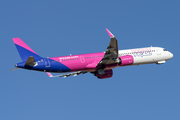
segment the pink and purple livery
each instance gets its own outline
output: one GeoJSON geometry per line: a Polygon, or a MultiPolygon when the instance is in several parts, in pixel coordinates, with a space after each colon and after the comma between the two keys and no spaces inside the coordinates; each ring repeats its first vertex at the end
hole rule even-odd
{"type": "Polygon", "coordinates": [[[89,72],[93,74],[98,78],[101,79],[108,78],[112,77],[113,73],[112,69],[118,67],[135,65],[148,64],[152,63],[161,64],[170,59],[174,56],[174,55],[165,49],[160,47],[151,47],[141,48],[122,50],[118,50],[118,43],[114,35],[107,29],[106,30],[111,38],[109,45],[106,50],[105,52],[92,53],[66,56],[55,57],[47,58],[43,58],[41,57],[19,38],[13,38],[13,40],[22,60],[22,62],[18,63],[15,65],[17,68],[11,70],[15,70],[20,68],[39,71],[46,72],[49,77],[64,77],[64,78],[72,75],[76,76],[80,74],[84,74],[89,72]],[[65,74],[53,76],[50,72],[55,73],[61,73],[70,72],[65,74]]]}

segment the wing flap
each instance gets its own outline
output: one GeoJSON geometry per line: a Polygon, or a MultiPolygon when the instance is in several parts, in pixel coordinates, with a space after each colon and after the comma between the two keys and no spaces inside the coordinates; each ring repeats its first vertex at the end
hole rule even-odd
{"type": "Polygon", "coordinates": [[[71,72],[73,73],[59,75],[53,76],[51,73],[47,72],[46,72],[49,77],[64,77],[65,78],[70,76],[73,75],[74,77],[80,74],[84,74],[88,72],[80,71],[76,71],[78,72],[71,72]]]}

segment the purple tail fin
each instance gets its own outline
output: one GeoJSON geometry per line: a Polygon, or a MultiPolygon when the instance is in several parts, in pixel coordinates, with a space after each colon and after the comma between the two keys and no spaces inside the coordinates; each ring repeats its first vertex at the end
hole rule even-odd
{"type": "Polygon", "coordinates": [[[24,62],[29,58],[27,57],[33,56],[35,60],[42,59],[40,58],[43,58],[38,55],[36,54],[38,53],[36,53],[25,43],[19,38],[12,38],[20,55],[23,62],[24,60],[24,62]]]}

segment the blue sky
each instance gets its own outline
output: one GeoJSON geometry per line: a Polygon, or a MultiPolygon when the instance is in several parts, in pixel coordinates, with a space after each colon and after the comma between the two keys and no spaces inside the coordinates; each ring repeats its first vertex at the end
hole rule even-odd
{"type": "Polygon", "coordinates": [[[64,120],[111,120],[158,120],[160,119],[167,120],[171,119],[176,120],[180,120],[180,78],[179,69],[180,33],[180,6],[179,8],[180,1],[176,0],[153,0],[149,1],[141,0],[130,0],[126,1],[118,0],[90,0],[92,1],[78,0],[75,1],[71,0],[65,1],[53,0],[49,1],[45,0],[28,1],[20,0],[1,0],[0,5],[0,37],[1,41],[0,48],[1,53],[0,86],[0,119],[3,120],[64,120]],[[155,65],[157,64],[117,68],[113,70],[114,74],[112,78],[103,80],[99,80],[91,74],[81,75],[77,77],[69,77],[65,79],[61,78],[49,78],[46,73],[26,70],[17,70],[11,72],[7,70],[13,69],[15,64],[21,61],[20,57],[12,40],[15,37],[19,37],[25,42],[37,53],[43,57],[50,57],[67,55],[72,54],[79,54],[105,51],[109,43],[110,39],[104,28],[108,28],[116,37],[118,41],[119,49],[124,49],[154,46],[164,47],[175,55],[173,58],[162,65],[155,65]]]}

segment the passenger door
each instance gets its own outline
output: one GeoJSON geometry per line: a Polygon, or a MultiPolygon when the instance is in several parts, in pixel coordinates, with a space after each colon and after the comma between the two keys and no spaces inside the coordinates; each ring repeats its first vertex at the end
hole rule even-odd
{"type": "Polygon", "coordinates": [[[161,55],[161,49],[156,49],[157,55],[161,55]]]}
{"type": "Polygon", "coordinates": [[[46,67],[50,67],[50,63],[49,59],[44,59],[45,65],[46,67]]]}

